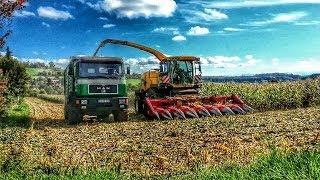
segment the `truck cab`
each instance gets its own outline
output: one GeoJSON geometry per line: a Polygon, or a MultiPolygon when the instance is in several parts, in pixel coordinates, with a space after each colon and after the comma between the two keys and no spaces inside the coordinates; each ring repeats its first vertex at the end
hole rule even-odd
{"type": "Polygon", "coordinates": [[[89,56],[85,57],[72,57],[64,73],[65,112],[65,120],[70,124],[75,124],[81,122],[84,116],[91,118],[95,118],[99,119],[108,118],[110,114],[113,114],[116,121],[126,121],[128,118],[128,107],[127,88],[123,61],[121,58],[113,57],[104,57],[89,56]]]}

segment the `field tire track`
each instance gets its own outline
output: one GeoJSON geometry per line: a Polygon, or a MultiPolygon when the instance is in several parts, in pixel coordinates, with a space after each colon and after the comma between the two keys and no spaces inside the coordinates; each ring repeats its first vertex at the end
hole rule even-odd
{"type": "Polygon", "coordinates": [[[30,118],[35,122],[42,121],[60,121],[64,119],[63,106],[64,105],[53,103],[46,101],[33,97],[29,97],[25,99],[26,103],[30,106],[30,109],[32,113],[30,118]]]}

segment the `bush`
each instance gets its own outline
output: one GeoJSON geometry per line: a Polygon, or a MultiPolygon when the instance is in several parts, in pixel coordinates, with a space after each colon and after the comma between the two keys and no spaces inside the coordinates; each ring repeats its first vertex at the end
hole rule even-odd
{"type": "Polygon", "coordinates": [[[8,96],[12,96],[6,99],[14,99],[18,97],[23,97],[26,95],[27,91],[27,85],[30,79],[30,78],[27,73],[26,68],[24,65],[17,60],[12,58],[11,56],[3,56],[5,57],[0,57],[0,68],[3,69],[3,73],[6,78],[8,82],[8,88],[6,94],[7,98],[8,96]]]}

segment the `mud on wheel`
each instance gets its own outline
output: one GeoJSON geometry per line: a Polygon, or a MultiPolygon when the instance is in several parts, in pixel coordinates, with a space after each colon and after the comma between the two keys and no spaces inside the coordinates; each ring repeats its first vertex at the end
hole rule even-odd
{"type": "Polygon", "coordinates": [[[66,106],[65,107],[65,119],[66,123],[71,125],[80,123],[82,120],[82,116],[80,112],[80,111],[75,108],[74,108],[69,105],[68,105],[66,106]]]}
{"type": "Polygon", "coordinates": [[[121,110],[116,113],[115,114],[115,121],[118,122],[128,121],[129,115],[128,110],[121,110]]]}

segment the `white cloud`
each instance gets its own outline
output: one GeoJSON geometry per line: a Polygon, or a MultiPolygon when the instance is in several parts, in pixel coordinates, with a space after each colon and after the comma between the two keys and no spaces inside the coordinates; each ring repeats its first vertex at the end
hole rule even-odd
{"type": "Polygon", "coordinates": [[[255,66],[257,63],[258,62],[262,60],[258,60],[253,57],[253,55],[246,55],[245,58],[246,62],[240,65],[246,67],[255,66]]]}
{"type": "Polygon", "coordinates": [[[85,4],[86,4],[91,8],[97,10],[101,10],[100,5],[99,3],[94,4],[90,2],[86,2],[85,4]]]}
{"type": "Polygon", "coordinates": [[[201,57],[200,59],[201,63],[205,66],[209,66],[210,65],[214,67],[215,68],[227,68],[231,69],[234,68],[238,68],[255,67],[261,60],[255,58],[251,55],[247,55],[242,59],[238,56],[215,56],[201,57]]]}
{"type": "Polygon", "coordinates": [[[203,20],[210,21],[225,19],[228,19],[228,16],[225,14],[216,10],[217,9],[210,9],[206,8],[205,10],[204,8],[204,13],[200,15],[205,19],[203,20]]]}
{"type": "Polygon", "coordinates": [[[301,26],[309,26],[316,25],[320,25],[320,21],[302,21],[298,22],[295,22],[294,25],[301,26]]]}
{"type": "Polygon", "coordinates": [[[154,64],[158,65],[159,64],[159,60],[155,57],[153,56],[149,56],[151,57],[147,57],[131,58],[124,60],[131,65],[142,65],[140,66],[149,65],[156,65],[154,64]]]}
{"type": "Polygon", "coordinates": [[[234,68],[239,66],[238,64],[241,60],[241,58],[237,56],[210,56],[206,57],[201,57],[200,60],[202,64],[206,66],[209,65],[213,65],[214,68],[234,68]]]}
{"type": "Polygon", "coordinates": [[[156,57],[152,56],[148,57],[144,57],[132,58],[125,59],[125,63],[128,64],[130,64],[132,71],[133,72],[137,73],[141,73],[148,70],[155,69],[159,69],[159,61],[156,57]]]}
{"type": "Polygon", "coordinates": [[[296,62],[298,63],[290,63],[290,65],[283,68],[286,69],[287,71],[294,72],[320,72],[320,60],[318,59],[314,59],[310,58],[312,59],[300,60],[296,62]]]}
{"type": "Polygon", "coordinates": [[[295,11],[297,12],[282,13],[274,15],[272,19],[267,20],[263,21],[258,21],[250,22],[246,25],[253,26],[262,26],[277,23],[289,23],[294,22],[303,18],[307,16],[308,14],[308,13],[300,11],[295,11]]]}
{"type": "Polygon", "coordinates": [[[187,33],[188,35],[193,36],[200,36],[205,35],[210,33],[209,29],[204,27],[196,26],[195,27],[191,27],[189,31],[187,33]]]}
{"type": "Polygon", "coordinates": [[[273,58],[271,61],[273,66],[278,66],[279,64],[279,59],[277,58],[273,58]]]}
{"type": "Polygon", "coordinates": [[[76,0],[79,2],[83,4],[85,4],[86,0],[76,0]]]}
{"type": "Polygon", "coordinates": [[[104,21],[108,21],[108,18],[104,17],[99,17],[99,19],[104,21]]]}
{"type": "Polygon", "coordinates": [[[47,61],[43,59],[37,58],[21,58],[20,60],[25,62],[40,63],[46,63],[47,61]]]}
{"type": "Polygon", "coordinates": [[[182,35],[177,35],[173,37],[172,40],[175,41],[186,41],[186,37],[185,37],[182,35]]]}
{"type": "Polygon", "coordinates": [[[299,74],[314,73],[320,73],[320,59],[316,58],[312,58],[296,60],[281,60],[277,58],[273,58],[271,61],[272,65],[269,64],[264,66],[261,66],[255,69],[258,73],[270,73],[274,72],[291,73],[299,74]]]}
{"type": "Polygon", "coordinates": [[[157,28],[156,27],[153,31],[152,29],[152,32],[157,33],[168,33],[172,34],[171,33],[175,35],[180,34],[179,32],[179,28],[171,27],[161,27],[157,28]]]}
{"type": "Polygon", "coordinates": [[[231,1],[219,1],[204,3],[207,6],[213,8],[225,9],[244,8],[262,7],[269,6],[273,6],[291,4],[320,4],[320,1],[318,0],[243,0],[235,2],[231,1]]]}
{"type": "Polygon", "coordinates": [[[40,54],[36,51],[31,52],[35,55],[39,55],[40,54]]]}
{"type": "Polygon", "coordinates": [[[106,0],[102,1],[98,1],[95,5],[92,4],[89,6],[95,9],[99,9],[110,13],[115,13],[119,19],[125,17],[130,19],[142,17],[146,18],[155,17],[168,17],[172,16],[175,11],[177,7],[176,1],[172,0],[163,0],[160,2],[157,0],[106,0]]]}
{"type": "Polygon", "coordinates": [[[199,11],[187,9],[183,9],[179,11],[184,15],[186,22],[194,24],[204,24],[220,20],[223,20],[228,19],[228,15],[221,12],[215,9],[212,9],[206,8],[203,11],[199,11]]]}
{"type": "Polygon", "coordinates": [[[237,32],[244,31],[244,29],[236,28],[228,27],[223,29],[224,31],[233,32],[237,32]]]}
{"type": "Polygon", "coordinates": [[[102,28],[104,28],[108,29],[116,26],[115,24],[106,24],[102,26],[104,27],[102,28]]]}
{"type": "Polygon", "coordinates": [[[73,6],[69,6],[64,4],[63,3],[61,7],[68,9],[75,9],[75,7],[73,6]]]}
{"type": "Polygon", "coordinates": [[[49,59],[33,58],[16,58],[19,60],[23,62],[39,63],[42,63],[49,64],[49,62],[52,62],[57,66],[64,68],[68,65],[69,61],[69,59],[62,58],[58,59],[48,60],[49,59]]]}
{"type": "Polygon", "coordinates": [[[43,22],[42,22],[42,25],[48,28],[51,26],[47,23],[43,22]]]}
{"type": "Polygon", "coordinates": [[[69,12],[65,11],[56,10],[55,8],[51,7],[44,7],[40,6],[37,10],[39,16],[41,17],[57,20],[61,20],[59,19],[64,20],[72,19],[74,18],[69,12]]]}
{"type": "Polygon", "coordinates": [[[35,16],[35,13],[27,11],[21,10],[23,11],[15,11],[14,14],[15,17],[26,17],[35,16]]]}
{"type": "Polygon", "coordinates": [[[67,66],[70,60],[68,59],[60,58],[62,59],[53,60],[52,62],[57,66],[64,68],[67,66]]]}

